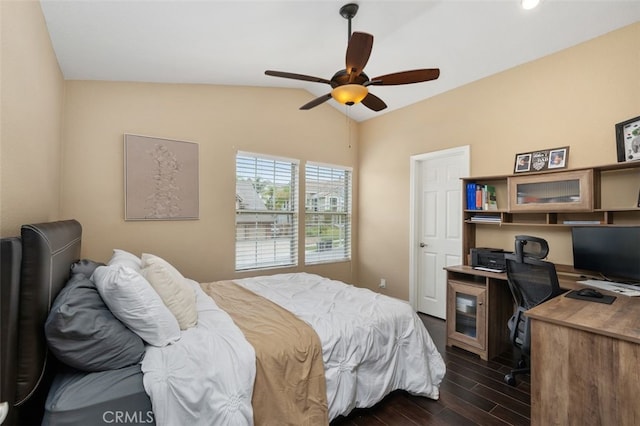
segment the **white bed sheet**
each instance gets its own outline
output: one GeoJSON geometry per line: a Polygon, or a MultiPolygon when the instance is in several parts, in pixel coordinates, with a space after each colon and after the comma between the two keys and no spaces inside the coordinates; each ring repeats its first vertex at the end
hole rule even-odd
{"type": "Polygon", "coordinates": [[[195,327],[182,331],[180,341],[164,347],[147,346],[142,365],[144,387],[151,400],[157,426],[239,425],[245,426],[253,424],[253,413],[251,402],[256,370],[255,351],[227,313],[220,309],[210,297],[206,295],[195,281],[187,280],[193,286],[197,296],[198,322],[195,327]]]}
{"type": "Polygon", "coordinates": [[[402,389],[414,394],[435,399],[439,398],[439,386],[445,373],[445,364],[423,323],[407,302],[313,274],[303,273],[293,273],[233,280],[238,284],[268,299],[293,313],[312,327],[319,336],[323,349],[330,419],[347,414],[354,408],[363,408],[372,406],[393,390],[402,389]]]}

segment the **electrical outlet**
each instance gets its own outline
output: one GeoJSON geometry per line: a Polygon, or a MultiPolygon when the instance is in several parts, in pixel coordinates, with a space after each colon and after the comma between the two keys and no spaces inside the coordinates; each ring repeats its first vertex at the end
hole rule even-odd
{"type": "Polygon", "coordinates": [[[381,278],[380,281],[379,287],[382,288],[386,288],[386,280],[385,278],[381,278]]]}

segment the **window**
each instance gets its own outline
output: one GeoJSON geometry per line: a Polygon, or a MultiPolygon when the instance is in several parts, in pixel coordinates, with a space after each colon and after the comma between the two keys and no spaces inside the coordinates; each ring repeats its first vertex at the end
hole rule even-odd
{"type": "Polygon", "coordinates": [[[298,237],[297,201],[298,197],[298,162],[294,160],[282,159],[260,155],[239,152],[236,157],[236,242],[235,271],[241,271],[272,267],[297,265],[298,237]]]}
{"type": "Polygon", "coordinates": [[[305,168],[305,264],[312,264],[333,261],[351,260],[351,211],[352,177],[351,169],[343,167],[308,163],[305,168]]]}

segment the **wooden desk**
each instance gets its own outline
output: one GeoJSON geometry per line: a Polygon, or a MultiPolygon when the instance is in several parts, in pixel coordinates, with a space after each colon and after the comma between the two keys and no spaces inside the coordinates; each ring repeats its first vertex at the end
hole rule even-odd
{"type": "MultiPolygon", "coordinates": [[[[528,311],[527,315],[532,319],[531,366],[531,425],[604,425],[640,425],[640,299],[620,295],[602,290],[604,294],[614,295],[618,298],[610,305],[568,298],[561,295],[528,311]]],[[[448,282],[447,295],[447,343],[476,353],[485,360],[499,354],[509,343],[506,322],[513,312],[513,303],[505,274],[478,271],[468,266],[446,266],[448,282]],[[456,296],[466,294],[476,298],[478,305],[474,315],[477,334],[472,337],[456,330],[457,316],[461,314],[457,308],[456,296]]],[[[560,287],[566,290],[584,288],[575,272],[557,265],[560,287]]]]}
{"type": "MultiPolygon", "coordinates": [[[[640,298],[634,298],[601,291],[606,294],[616,295],[617,299],[611,305],[567,298],[561,295],[528,311],[527,315],[532,319],[531,364],[531,425],[640,425],[640,298]]],[[[568,280],[562,286],[582,287],[568,280]]]]}
{"type": "MultiPolygon", "coordinates": [[[[507,281],[507,273],[497,273],[478,270],[466,265],[456,265],[443,268],[447,271],[447,346],[455,346],[477,354],[484,360],[488,360],[504,352],[511,346],[507,324],[515,309],[513,299],[507,281]],[[465,302],[465,299],[473,304],[471,312],[463,312],[458,309],[458,302],[465,302]]],[[[575,275],[568,275],[564,272],[567,268],[560,267],[558,273],[561,287],[568,290],[582,287],[575,280],[575,275]]]]}

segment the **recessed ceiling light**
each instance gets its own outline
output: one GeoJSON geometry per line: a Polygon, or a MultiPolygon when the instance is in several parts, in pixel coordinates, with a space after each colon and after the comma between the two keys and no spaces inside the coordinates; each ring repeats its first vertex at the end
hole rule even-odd
{"type": "Polygon", "coordinates": [[[539,5],[540,1],[541,0],[521,0],[521,5],[523,9],[528,10],[532,9],[539,5]]]}

